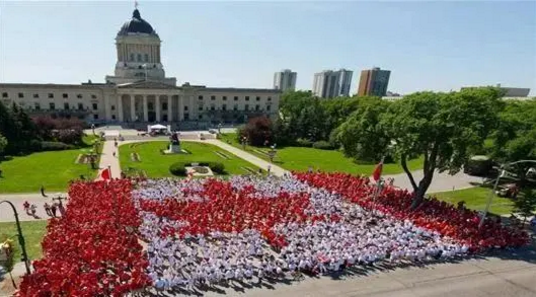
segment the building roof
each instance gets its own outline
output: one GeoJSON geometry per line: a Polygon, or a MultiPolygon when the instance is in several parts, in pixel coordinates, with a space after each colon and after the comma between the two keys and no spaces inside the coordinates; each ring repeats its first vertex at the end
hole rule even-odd
{"type": "Polygon", "coordinates": [[[142,33],[152,35],[158,37],[157,33],[149,23],[143,19],[141,17],[139,10],[135,9],[133,12],[132,19],[124,23],[117,35],[120,36],[127,36],[130,34],[142,33]]]}

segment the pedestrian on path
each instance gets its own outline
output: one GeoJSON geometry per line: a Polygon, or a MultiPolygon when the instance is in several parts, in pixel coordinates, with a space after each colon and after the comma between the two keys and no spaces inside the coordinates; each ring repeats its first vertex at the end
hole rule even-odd
{"type": "Polygon", "coordinates": [[[49,204],[45,202],[44,205],[45,211],[48,216],[52,217],[51,209],[49,204]]]}

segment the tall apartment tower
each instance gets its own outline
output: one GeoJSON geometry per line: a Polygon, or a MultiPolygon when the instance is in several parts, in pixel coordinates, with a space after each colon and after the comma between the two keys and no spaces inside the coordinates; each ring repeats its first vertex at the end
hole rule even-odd
{"type": "Polygon", "coordinates": [[[331,98],[341,96],[349,96],[350,89],[353,72],[345,69],[341,69],[337,71],[328,70],[318,73],[314,74],[313,92],[317,97],[326,98],[331,98]]]}
{"type": "Polygon", "coordinates": [[[294,91],[296,86],[297,74],[296,72],[292,72],[291,70],[287,69],[281,71],[274,74],[274,80],[273,84],[274,88],[280,90],[284,92],[288,90],[294,91]]]}
{"type": "Polygon", "coordinates": [[[382,70],[377,67],[375,67],[369,70],[365,70],[361,71],[361,75],[357,92],[359,96],[377,96],[382,97],[386,95],[387,90],[391,71],[389,70],[382,70]]]}

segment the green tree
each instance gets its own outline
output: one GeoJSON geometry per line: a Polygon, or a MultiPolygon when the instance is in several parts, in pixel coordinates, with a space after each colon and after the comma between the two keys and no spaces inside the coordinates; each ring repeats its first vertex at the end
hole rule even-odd
{"type": "Polygon", "coordinates": [[[1,161],[5,148],[7,147],[8,143],[7,139],[0,133],[0,159],[1,161]]]}
{"type": "Polygon", "coordinates": [[[346,121],[334,130],[330,138],[331,143],[339,144],[347,156],[353,157],[357,160],[375,162],[379,161],[388,154],[387,150],[390,143],[390,139],[385,129],[381,127],[380,118],[387,110],[389,106],[389,102],[373,97],[361,97],[355,111],[347,117],[346,121]]]}
{"type": "Polygon", "coordinates": [[[521,192],[521,196],[519,194],[514,202],[514,210],[524,216],[523,224],[527,218],[533,215],[534,211],[536,211],[536,191],[532,189],[528,188],[524,188],[521,192]]]}
{"type": "Polygon", "coordinates": [[[423,92],[415,93],[389,104],[388,108],[383,113],[380,107],[370,107],[364,112],[350,118],[346,131],[351,137],[342,140],[350,147],[349,154],[374,159],[378,159],[378,151],[385,155],[389,146],[389,152],[398,160],[409,179],[414,191],[413,207],[418,206],[422,201],[432,181],[435,171],[446,172],[454,174],[459,171],[470,155],[471,151],[476,147],[482,146],[484,141],[496,123],[498,113],[502,105],[499,99],[499,92],[493,88],[476,88],[463,90],[459,92],[443,93],[423,92]],[[412,173],[408,168],[407,161],[418,156],[423,156],[424,160],[423,171],[423,177],[420,181],[416,181],[412,173]],[[366,130],[357,132],[350,132],[352,127],[366,130]],[[351,146],[352,141],[359,144],[365,144],[351,146]],[[375,143],[372,148],[366,144],[375,143]]]}
{"type": "MultiPolygon", "coordinates": [[[[501,163],[507,163],[522,160],[536,160],[536,99],[521,101],[508,101],[503,111],[500,113],[498,125],[491,138],[491,155],[493,159],[501,163]]],[[[518,176],[518,186],[523,187],[526,181],[525,175],[528,169],[535,164],[523,163],[512,168],[518,176]]]]}

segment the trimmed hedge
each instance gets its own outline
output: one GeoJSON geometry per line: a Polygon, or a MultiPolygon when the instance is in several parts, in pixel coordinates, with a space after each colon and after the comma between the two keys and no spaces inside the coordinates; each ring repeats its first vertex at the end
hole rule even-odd
{"type": "Polygon", "coordinates": [[[301,147],[311,147],[313,146],[313,142],[307,139],[302,138],[298,138],[296,141],[296,146],[301,147]]]}
{"type": "Polygon", "coordinates": [[[178,176],[185,176],[187,175],[187,171],[185,167],[190,166],[194,163],[198,166],[206,166],[210,168],[214,173],[219,174],[225,174],[225,168],[223,164],[219,162],[192,162],[188,163],[182,162],[176,162],[172,164],[171,164],[169,168],[169,170],[173,175],[178,176]]]}
{"type": "Polygon", "coordinates": [[[314,143],[313,143],[312,147],[316,149],[328,150],[332,150],[335,149],[329,142],[325,141],[318,141],[314,143]]]}
{"type": "Polygon", "coordinates": [[[190,164],[187,164],[183,162],[178,162],[171,164],[169,168],[170,173],[176,176],[185,176],[187,175],[187,171],[185,167],[190,164]]]}
{"type": "Polygon", "coordinates": [[[73,145],[67,144],[60,142],[41,142],[40,144],[40,148],[37,150],[44,151],[56,151],[73,149],[75,148],[73,145]]]}

